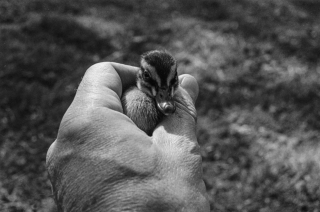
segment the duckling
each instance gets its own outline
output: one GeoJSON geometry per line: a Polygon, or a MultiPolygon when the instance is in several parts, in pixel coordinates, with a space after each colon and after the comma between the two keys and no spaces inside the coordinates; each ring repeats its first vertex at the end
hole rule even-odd
{"type": "Polygon", "coordinates": [[[124,112],[138,127],[149,135],[151,135],[154,129],[164,116],[167,116],[174,113],[176,108],[173,97],[178,87],[177,62],[167,51],[154,50],[145,53],[141,55],[140,68],[137,74],[137,79],[136,86],[132,87],[125,91],[121,99],[124,112]]]}

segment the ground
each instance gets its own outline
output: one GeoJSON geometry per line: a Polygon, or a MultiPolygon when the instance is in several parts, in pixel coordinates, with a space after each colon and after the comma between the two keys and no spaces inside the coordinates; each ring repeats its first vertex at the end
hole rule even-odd
{"type": "Polygon", "coordinates": [[[117,0],[45,0],[0,0],[0,203],[0,211],[55,211],[45,165],[46,151],[55,138],[62,117],[72,100],[82,76],[89,66],[99,61],[113,61],[137,66],[140,53],[153,49],[168,49],[178,60],[180,73],[189,73],[197,78],[200,88],[200,95],[197,102],[198,118],[197,133],[202,152],[204,177],[211,204],[211,210],[217,212],[277,212],[320,211],[320,154],[319,141],[320,113],[318,109],[320,105],[320,69],[318,57],[320,50],[320,2],[316,0],[186,0],[133,1],[117,0]]]}

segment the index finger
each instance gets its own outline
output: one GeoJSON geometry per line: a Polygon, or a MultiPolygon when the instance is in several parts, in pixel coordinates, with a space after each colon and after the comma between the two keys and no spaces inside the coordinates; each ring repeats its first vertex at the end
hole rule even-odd
{"type": "Polygon", "coordinates": [[[74,102],[79,107],[106,107],[117,111],[122,112],[122,108],[120,98],[122,94],[122,91],[135,84],[136,74],[139,68],[135,67],[116,63],[104,62],[103,63],[99,63],[92,66],[87,70],[79,86],[74,102]]]}
{"type": "Polygon", "coordinates": [[[60,124],[58,134],[58,138],[65,137],[71,135],[77,135],[89,126],[93,127],[102,125],[101,123],[97,124],[91,124],[94,123],[98,123],[96,119],[103,120],[106,122],[101,121],[108,127],[117,125],[114,122],[106,121],[105,120],[113,120],[116,116],[119,125],[124,125],[124,121],[133,126],[132,122],[128,122],[129,118],[121,114],[123,110],[120,98],[122,94],[123,89],[135,83],[137,69],[136,67],[107,62],[103,63],[99,63],[92,66],[87,70],[79,86],[73,101],[64,115],[60,124]]]}
{"type": "Polygon", "coordinates": [[[184,74],[179,76],[180,85],[187,91],[191,98],[194,104],[195,104],[196,101],[199,93],[199,87],[196,79],[192,76],[188,74],[184,74]]]}

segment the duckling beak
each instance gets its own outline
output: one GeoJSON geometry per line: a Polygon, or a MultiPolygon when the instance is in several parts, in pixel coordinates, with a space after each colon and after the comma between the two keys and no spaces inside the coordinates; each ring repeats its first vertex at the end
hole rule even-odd
{"type": "Polygon", "coordinates": [[[165,115],[169,115],[174,113],[176,109],[175,103],[172,96],[171,97],[171,93],[168,88],[164,88],[166,89],[160,88],[157,94],[155,99],[157,104],[158,109],[165,115]]]}

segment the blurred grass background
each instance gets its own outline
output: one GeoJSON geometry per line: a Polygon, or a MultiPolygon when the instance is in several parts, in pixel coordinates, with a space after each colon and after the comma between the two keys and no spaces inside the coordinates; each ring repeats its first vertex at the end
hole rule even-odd
{"type": "Polygon", "coordinates": [[[320,154],[319,143],[320,111],[320,68],[318,59],[320,52],[320,0],[161,0],[155,1],[139,0],[133,1],[115,0],[0,0],[0,194],[0,211],[55,211],[45,167],[46,151],[55,138],[61,118],[74,97],[78,85],[86,69],[96,62],[111,61],[138,66],[139,55],[148,50],[164,48],[170,51],[179,62],[179,72],[192,74],[199,81],[200,95],[197,104],[199,115],[197,132],[203,158],[204,177],[211,204],[211,210],[217,212],[297,212],[320,212],[320,154]]]}

